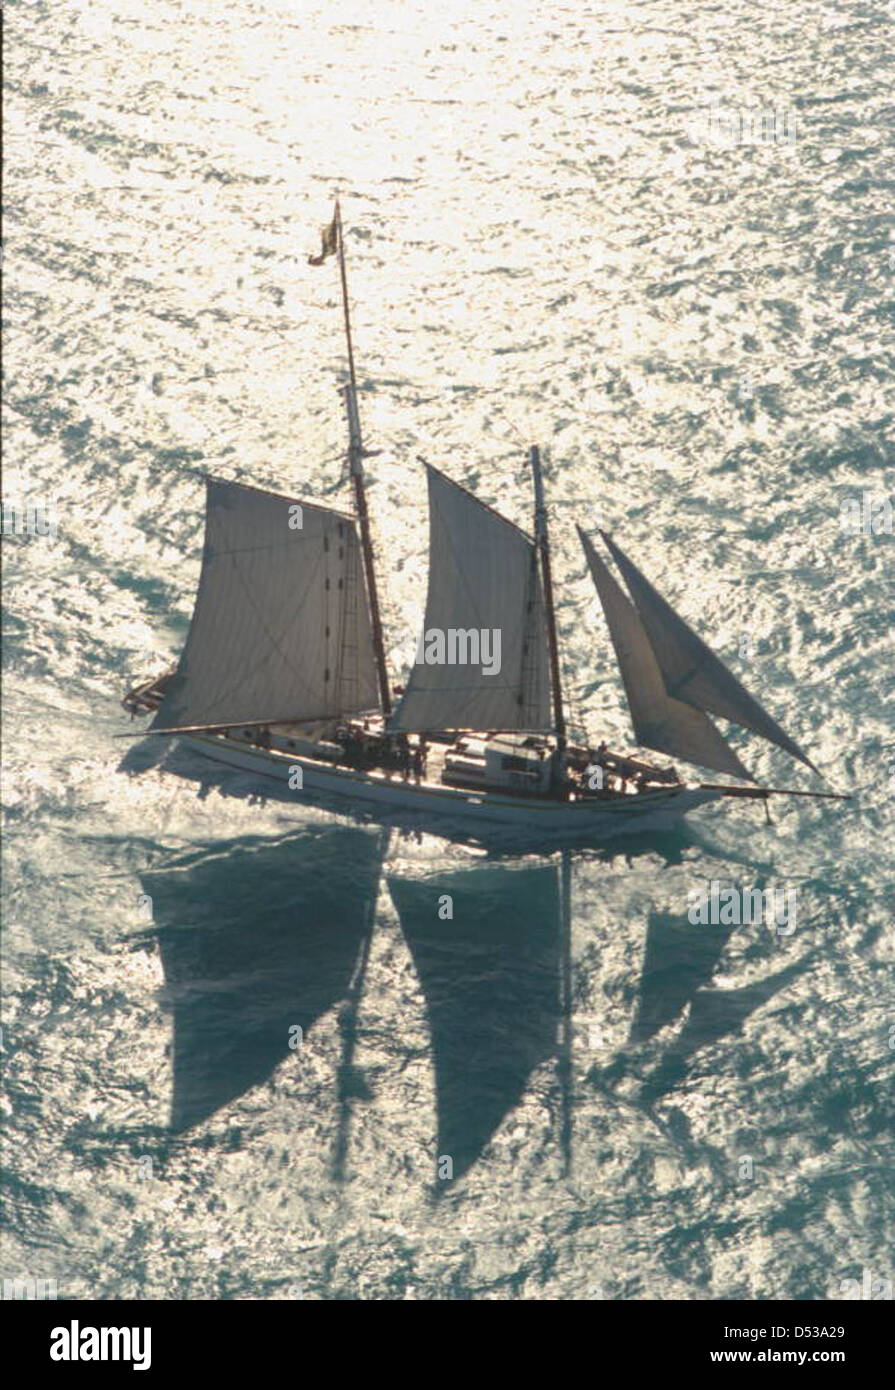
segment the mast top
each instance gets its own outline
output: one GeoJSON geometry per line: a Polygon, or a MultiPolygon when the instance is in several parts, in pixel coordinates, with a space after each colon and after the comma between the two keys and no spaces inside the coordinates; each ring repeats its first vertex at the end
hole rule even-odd
{"type": "Polygon", "coordinates": [[[309,264],[319,265],[333,253],[338,256],[349,369],[349,383],[344,389],[349,430],[349,463],[360,530],[371,617],[380,696],[384,717],[388,718],[391,712],[391,696],[378,597],[372,536],[364,482],[363,458],[364,453],[356,394],[356,376],[351,327],[340,200],[336,196],[332,221],[323,229],[321,252],[317,257],[309,257],[309,264]]]}
{"type": "Polygon", "coordinates": [[[356,391],[356,377],[350,319],[347,285],[343,231],[340,204],[338,196],[335,200],[334,213],[334,224],[336,228],[345,325],[350,380],[352,391],[356,391]]]}
{"type": "Polygon", "coordinates": [[[563,704],[562,679],[554,603],[547,514],[541,466],[540,448],[533,444],[530,449],[530,459],[534,484],[535,504],[535,541],[540,554],[548,640],[554,719],[557,747],[560,752],[566,747],[567,739],[566,723],[563,704]]]}

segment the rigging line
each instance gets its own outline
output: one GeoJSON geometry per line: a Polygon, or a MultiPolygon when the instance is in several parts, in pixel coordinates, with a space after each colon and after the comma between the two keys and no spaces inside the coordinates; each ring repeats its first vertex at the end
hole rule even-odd
{"type": "Polygon", "coordinates": [[[504,417],[506,423],[520,448],[523,453],[527,454],[529,446],[529,441],[533,435],[531,429],[525,433],[520,432],[514,420],[509,417],[504,417]]]}

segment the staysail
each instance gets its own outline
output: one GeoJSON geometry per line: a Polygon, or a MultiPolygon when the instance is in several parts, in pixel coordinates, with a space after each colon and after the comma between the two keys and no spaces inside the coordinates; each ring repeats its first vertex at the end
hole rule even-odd
{"type": "Polygon", "coordinates": [[[391,729],[407,731],[466,730],[503,730],[546,731],[552,729],[548,650],[542,588],[534,543],[522,531],[433,467],[427,464],[430,517],[429,582],[423,638],[403,696],[390,722],[391,729]]]}
{"type": "Polygon", "coordinates": [[[302,721],[380,708],[366,588],[355,522],[342,513],[241,484],[207,478],[205,547],[197,597],[185,649],[153,726],[157,729],[302,721]]]}
{"type": "Polygon", "coordinates": [[[579,527],[578,531],[604,611],[619,665],[637,740],[641,745],[720,772],[751,780],[751,775],[706,714],[670,696],[643,624],[636,610],[594,548],[589,538],[579,527]]]}
{"type": "Polygon", "coordinates": [[[753,731],[817,772],[809,758],[696,634],[658,593],[635,565],[606,534],[601,533],[619,567],[644,626],[670,696],[696,709],[714,714],[753,731]]]}

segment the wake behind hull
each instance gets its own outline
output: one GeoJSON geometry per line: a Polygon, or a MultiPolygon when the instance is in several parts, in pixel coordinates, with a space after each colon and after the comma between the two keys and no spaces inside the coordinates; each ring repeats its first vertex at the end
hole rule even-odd
{"type": "Polygon", "coordinates": [[[320,795],[348,814],[361,810],[379,820],[419,818],[421,828],[448,835],[452,826],[473,836],[477,831],[508,831],[552,840],[599,839],[671,826],[689,811],[720,798],[720,791],[678,786],[603,800],[562,801],[508,796],[495,792],[475,792],[427,783],[417,784],[381,773],[369,773],[331,765],[311,758],[267,749],[211,734],[184,736],[183,744],[205,757],[240,770],[275,780],[297,804],[320,795]],[[301,768],[301,787],[296,784],[295,768],[301,768]]]}

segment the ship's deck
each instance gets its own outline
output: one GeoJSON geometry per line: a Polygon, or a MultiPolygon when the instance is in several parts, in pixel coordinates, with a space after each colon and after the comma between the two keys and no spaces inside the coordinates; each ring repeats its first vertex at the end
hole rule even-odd
{"type": "MultiPolygon", "coordinates": [[[[606,775],[606,785],[600,789],[585,789],[581,783],[574,786],[569,782],[552,792],[539,788],[526,789],[477,778],[445,778],[447,755],[457,747],[443,742],[426,741],[423,773],[418,778],[413,770],[390,765],[371,751],[367,756],[359,755],[355,744],[354,756],[347,757],[335,741],[336,722],[329,720],[310,724],[277,724],[264,731],[255,725],[217,731],[216,736],[283,755],[314,759],[334,768],[369,774],[386,782],[415,785],[434,790],[453,788],[469,793],[511,794],[524,799],[566,801],[571,793],[577,799],[608,801],[680,785],[658,770],[655,779],[646,776],[637,784],[611,773],[606,775]]],[[[173,672],[165,672],[161,677],[144,682],[128,692],[121,703],[132,716],[156,713],[164,698],[165,687],[173,672]]],[[[372,740],[381,735],[381,726],[372,725],[365,731],[372,740]]],[[[421,745],[417,735],[410,735],[407,742],[411,753],[421,745]]],[[[363,734],[362,722],[346,720],[355,734],[363,734]]],[[[487,740],[489,734],[470,732],[470,736],[487,740]]],[[[611,754],[623,760],[631,755],[611,754]]],[[[646,764],[634,763],[645,770],[646,764]]]]}

